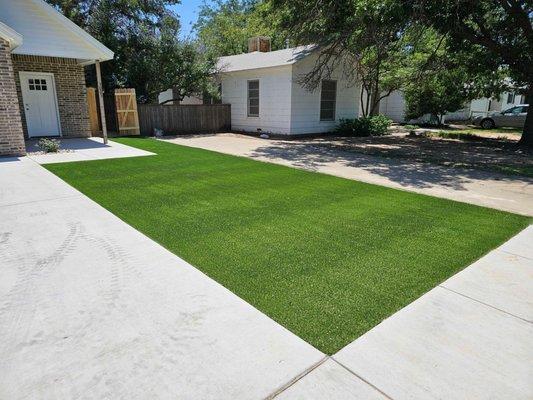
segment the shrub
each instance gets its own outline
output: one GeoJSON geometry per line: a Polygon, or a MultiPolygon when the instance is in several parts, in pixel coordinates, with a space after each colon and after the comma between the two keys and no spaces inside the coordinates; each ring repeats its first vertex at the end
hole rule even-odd
{"type": "Polygon", "coordinates": [[[376,115],[378,116],[367,117],[363,117],[355,119],[341,119],[335,130],[336,134],[351,136],[357,136],[361,137],[368,136],[379,136],[388,134],[388,128],[392,122],[390,119],[383,115],[376,115]]]}
{"type": "Polygon", "coordinates": [[[56,139],[53,139],[43,138],[38,141],[38,145],[41,150],[46,153],[55,153],[59,151],[60,145],[60,141],[56,139]]]}

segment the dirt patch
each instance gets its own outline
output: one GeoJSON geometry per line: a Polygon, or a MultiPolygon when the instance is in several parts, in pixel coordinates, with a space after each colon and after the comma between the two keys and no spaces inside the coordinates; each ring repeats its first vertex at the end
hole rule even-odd
{"type": "Polygon", "coordinates": [[[517,140],[485,138],[480,140],[470,141],[432,137],[418,135],[414,136],[404,133],[396,133],[388,136],[374,137],[329,137],[310,139],[316,145],[332,147],[345,151],[351,151],[370,155],[404,159],[413,161],[434,163],[448,166],[474,168],[528,176],[533,176],[533,151],[517,146],[517,140]]]}

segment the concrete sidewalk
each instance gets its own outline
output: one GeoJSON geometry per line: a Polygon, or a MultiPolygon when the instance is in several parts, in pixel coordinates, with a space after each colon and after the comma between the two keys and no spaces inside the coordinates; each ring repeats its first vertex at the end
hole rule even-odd
{"type": "Polygon", "coordinates": [[[533,399],[533,324],[533,225],[514,238],[426,294],[386,320],[347,346],[280,394],[279,399],[346,399],[350,398],[373,399],[533,399]]]}
{"type": "Polygon", "coordinates": [[[154,155],[154,153],[128,146],[122,144],[111,140],[106,144],[103,143],[103,139],[93,137],[91,138],[64,138],[60,139],[60,151],[57,153],[43,153],[38,146],[38,140],[30,140],[26,141],[26,149],[28,157],[40,164],[57,163],[84,161],[107,159],[145,156],[154,155]]]}
{"type": "Polygon", "coordinates": [[[533,179],[474,170],[447,167],[426,163],[412,162],[396,159],[372,156],[341,150],[332,146],[328,146],[324,138],[319,142],[292,140],[288,141],[278,140],[266,140],[254,137],[236,134],[218,134],[179,137],[165,140],[173,143],[215,151],[319,172],[360,181],[449,199],[531,216],[533,216],[533,179]]]}
{"type": "Polygon", "coordinates": [[[323,359],[323,354],[188,264],[129,226],[28,158],[4,159],[0,163],[0,399],[226,399],[265,398],[323,359]]]}

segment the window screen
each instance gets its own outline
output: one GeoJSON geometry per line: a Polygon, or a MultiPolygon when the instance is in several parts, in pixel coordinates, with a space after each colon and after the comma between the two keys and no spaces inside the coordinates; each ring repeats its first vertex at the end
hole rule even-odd
{"type": "Polygon", "coordinates": [[[320,121],[331,121],[335,120],[336,94],[337,82],[332,80],[322,80],[321,93],[320,116],[320,121]]]}
{"type": "Polygon", "coordinates": [[[248,117],[259,117],[259,80],[253,80],[248,82],[248,117]]]}

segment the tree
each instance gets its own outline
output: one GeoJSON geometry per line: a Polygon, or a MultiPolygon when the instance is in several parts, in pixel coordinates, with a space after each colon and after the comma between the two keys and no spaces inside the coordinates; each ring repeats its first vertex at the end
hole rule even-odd
{"type": "Polygon", "coordinates": [[[465,105],[464,86],[464,71],[459,68],[451,69],[443,69],[426,73],[423,79],[418,80],[416,85],[408,85],[404,90],[404,94],[407,106],[405,115],[406,119],[416,119],[426,114],[432,115],[440,126],[442,123],[442,118],[445,113],[456,111],[465,105]]]}
{"type": "Polygon", "coordinates": [[[218,0],[213,4],[204,4],[201,9],[198,20],[194,27],[197,33],[198,41],[210,55],[217,57],[239,54],[247,52],[248,39],[255,36],[269,36],[272,40],[272,50],[284,48],[286,37],[279,27],[278,14],[269,2],[264,2],[257,0],[218,0]]]}
{"type": "Polygon", "coordinates": [[[159,30],[155,31],[148,31],[131,39],[131,53],[136,52],[136,57],[128,58],[124,65],[124,78],[128,85],[136,88],[139,100],[143,102],[152,102],[156,100],[159,93],[170,88],[174,88],[175,100],[181,101],[186,96],[197,94],[207,91],[212,91],[211,84],[211,74],[214,68],[215,60],[199,51],[195,42],[178,40],[178,32],[172,19],[168,19],[168,25],[163,21],[159,30]]]}
{"type": "MultiPolygon", "coordinates": [[[[450,50],[463,54],[475,54],[479,56],[479,60],[475,60],[471,56],[472,65],[465,65],[472,71],[480,75],[493,71],[503,72],[511,78],[515,86],[522,87],[530,103],[533,99],[533,0],[481,0],[475,1],[467,0],[443,0],[436,2],[429,0],[416,0],[408,3],[411,8],[411,13],[414,18],[424,24],[433,28],[449,37],[450,50]]],[[[529,107],[520,144],[533,147],[533,108],[529,107]]],[[[490,91],[490,86],[478,90],[490,91]]],[[[482,84],[483,78],[475,81],[482,84]]]]}
{"type": "MultiPolygon", "coordinates": [[[[173,85],[179,85],[183,95],[192,94],[205,86],[213,64],[212,60],[199,54],[194,44],[180,41],[179,36],[180,25],[178,16],[171,12],[168,7],[179,3],[179,0],[120,0],[46,0],[66,16],[116,53],[114,59],[102,64],[102,73],[105,88],[109,90],[119,86],[134,87],[141,101],[154,101],[158,92],[167,89],[173,85]]],[[[87,80],[89,84],[95,84],[95,69],[87,68],[87,80]]]]}
{"type": "Polygon", "coordinates": [[[295,41],[300,44],[316,43],[320,50],[320,55],[311,72],[301,78],[301,82],[310,89],[316,88],[322,79],[327,79],[335,68],[341,68],[354,85],[361,83],[361,111],[364,116],[371,115],[377,112],[380,101],[416,78],[415,71],[427,67],[442,39],[432,30],[413,24],[409,13],[410,9],[397,0],[272,0],[272,5],[283,8],[281,23],[295,41]]]}

